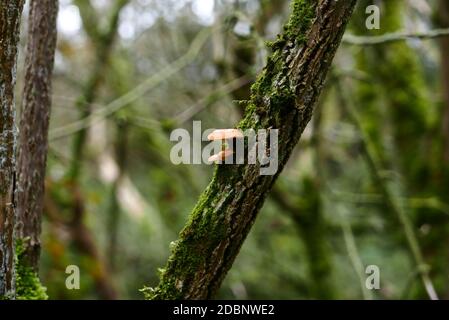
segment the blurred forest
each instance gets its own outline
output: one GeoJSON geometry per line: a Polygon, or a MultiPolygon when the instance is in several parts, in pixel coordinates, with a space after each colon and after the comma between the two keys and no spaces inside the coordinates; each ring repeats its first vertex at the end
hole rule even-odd
{"type": "MultiPolygon", "coordinates": [[[[202,128],[234,128],[242,116],[244,107],[239,101],[249,99],[251,85],[271,54],[267,42],[274,40],[291,13],[289,0],[59,0],[58,31],[54,70],[39,275],[50,299],[143,299],[142,287],[156,287],[173,244],[213,173],[214,165],[174,165],[170,160],[170,132],[177,127],[192,131],[192,120],[202,120],[202,128]],[[80,266],[80,290],[66,290],[67,265],[80,266]]],[[[252,229],[216,297],[223,299],[408,299],[449,298],[449,37],[432,36],[432,30],[449,28],[449,3],[445,0],[359,0],[333,64],[312,119],[269,195],[252,229]],[[381,7],[380,30],[367,30],[365,8],[373,3],[381,7]],[[380,290],[368,290],[366,266],[378,266],[380,273],[380,290]],[[397,33],[422,35],[418,37],[382,37],[397,33]]],[[[22,98],[27,33],[23,31],[20,38],[16,102],[19,106],[22,98]]],[[[28,12],[26,3],[22,18],[22,30],[27,30],[28,12]]]]}

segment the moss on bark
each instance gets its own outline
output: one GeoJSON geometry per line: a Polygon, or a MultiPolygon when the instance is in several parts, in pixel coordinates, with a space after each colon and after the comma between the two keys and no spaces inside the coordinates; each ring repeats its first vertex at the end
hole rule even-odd
{"type": "Polygon", "coordinates": [[[26,243],[28,239],[24,239],[22,240],[17,240],[15,245],[15,259],[16,281],[16,299],[21,300],[44,300],[48,299],[46,292],[46,287],[42,286],[37,273],[33,270],[34,266],[30,266],[28,263],[28,257],[26,257],[26,249],[27,245],[26,243]]]}
{"type": "Polygon", "coordinates": [[[15,210],[14,211],[15,176],[16,123],[15,116],[15,96],[14,91],[16,80],[17,46],[19,38],[21,16],[24,3],[24,0],[9,0],[0,2],[0,297],[14,297],[15,292],[14,283],[14,240],[15,210]]]}

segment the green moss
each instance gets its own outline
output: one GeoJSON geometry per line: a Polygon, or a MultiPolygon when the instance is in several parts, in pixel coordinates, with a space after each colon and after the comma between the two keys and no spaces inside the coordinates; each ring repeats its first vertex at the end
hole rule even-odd
{"type": "Polygon", "coordinates": [[[292,7],[293,12],[288,22],[284,27],[284,35],[291,39],[296,39],[301,41],[305,41],[305,34],[309,27],[315,15],[316,0],[298,0],[293,2],[292,7]]]}
{"type": "Polygon", "coordinates": [[[21,300],[44,300],[48,299],[46,292],[46,288],[41,284],[39,278],[37,274],[31,267],[27,266],[23,260],[23,255],[25,251],[25,245],[23,240],[16,241],[16,246],[15,250],[16,254],[15,258],[16,278],[16,299],[21,300]]]}
{"type": "Polygon", "coordinates": [[[300,44],[306,42],[307,31],[310,27],[315,15],[316,1],[308,0],[297,0],[292,3],[292,9],[293,13],[284,27],[284,32],[278,36],[278,39],[269,45],[273,51],[267,61],[266,66],[251,88],[251,99],[246,108],[245,116],[239,124],[237,128],[244,129],[259,129],[271,126],[277,127],[277,123],[259,123],[259,115],[266,113],[271,113],[273,119],[278,119],[279,114],[285,110],[287,112],[289,107],[293,105],[296,94],[294,88],[290,87],[290,83],[288,73],[289,67],[285,64],[287,60],[285,56],[290,53],[288,46],[294,43],[296,47],[300,44]]]}
{"type": "Polygon", "coordinates": [[[178,240],[170,244],[171,255],[165,268],[160,270],[160,284],[157,288],[145,287],[140,290],[144,295],[145,299],[157,300],[162,299],[180,299],[184,296],[185,288],[188,288],[190,282],[193,278],[202,268],[206,264],[209,257],[206,253],[210,253],[226,235],[226,225],[223,220],[225,214],[216,208],[212,195],[218,192],[215,181],[219,178],[219,173],[217,169],[209,186],[201,196],[196,206],[193,210],[186,226],[181,232],[178,240]]]}

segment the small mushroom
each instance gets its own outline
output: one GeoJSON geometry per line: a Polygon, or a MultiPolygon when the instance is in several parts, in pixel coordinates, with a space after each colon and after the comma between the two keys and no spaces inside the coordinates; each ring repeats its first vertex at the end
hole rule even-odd
{"type": "Polygon", "coordinates": [[[219,129],[214,131],[208,135],[208,140],[212,141],[215,140],[225,140],[237,138],[243,138],[243,134],[241,130],[237,129],[219,129]]]}
{"type": "Polygon", "coordinates": [[[209,162],[217,162],[225,160],[225,158],[226,158],[234,153],[232,150],[228,149],[221,151],[217,154],[210,156],[208,159],[209,162]]]}
{"type": "Polygon", "coordinates": [[[232,145],[233,145],[231,140],[236,139],[244,138],[242,131],[238,129],[219,129],[214,131],[208,135],[208,140],[212,141],[219,140],[223,141],[222,147],[222,151],[217,154],[213,155],[208,158],[209,162],[215,162],[222,161],[226,158],[234,153],[232,149],[232,145]],[[227,143],[224,141],[227,140],[227,143]]]}

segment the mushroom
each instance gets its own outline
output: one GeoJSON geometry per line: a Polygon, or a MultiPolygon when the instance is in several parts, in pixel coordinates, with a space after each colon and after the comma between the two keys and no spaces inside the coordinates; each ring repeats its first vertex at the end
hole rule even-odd
{"type": "Polygon", "coordinates": [[[228,149],[221,151],[217,154],[215,154],[209,157],[208,160],[210,162],[217,162],[225,160],[225,158],[226,158],[234,153],[232,150],[228,149]]]}
{"type": "Polygon", "coordinates": [[[238,138],[243,138],[243,133],[238,129],[219,129],[214,131],[208,135],[208,140],[212,141],[215,140],[224,140],[238,138]]]}
{"type": "Polygon", "coordinates": [[[223,140],[222,150],[217,154],[211,156],[208,160],[210,162],[217,162],[222,161],[226,158],[234,153],[232,149],[232,139],[239,139],[244,137],[244,136],[241,130],[237,129],[217,129],[208,135],[208,140],[212,141],[219,140],[223,140]],[[223,143],[226,139],[228,143],[223,143]]]}

